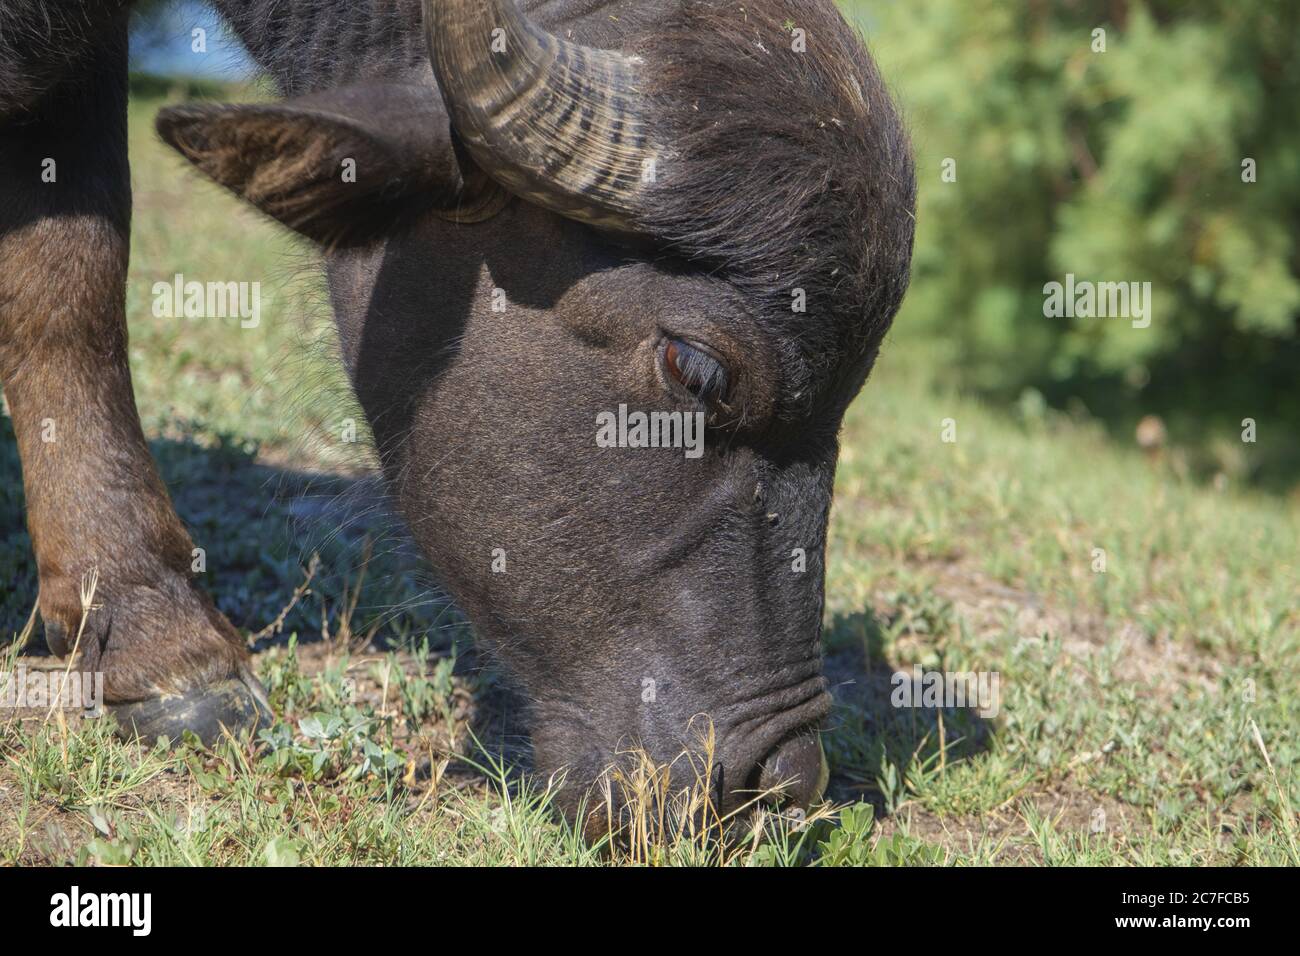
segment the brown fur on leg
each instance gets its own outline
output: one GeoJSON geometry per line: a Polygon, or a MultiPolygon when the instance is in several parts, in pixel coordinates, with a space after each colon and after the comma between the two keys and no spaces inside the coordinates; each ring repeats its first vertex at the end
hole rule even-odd
{"type": "Polygon", "coordinates": [[[81,667],[105,673],[105,695],[108,702],[137,700],[204,684],[239,672],[247,657],[239,636],[191,580],[191,540],[178,519],[145,443],[131,388],[124,307],[131,199],[126,152],[125,20],[123,15],[35,105],[0,120],[0,376],[10,408],[22,460],[30,531],[40,576],[40,607],[53,650],[71,651],[82,615],[80,591],[83,575],[97,567],[100,581],[80,642],[81,667]]]}

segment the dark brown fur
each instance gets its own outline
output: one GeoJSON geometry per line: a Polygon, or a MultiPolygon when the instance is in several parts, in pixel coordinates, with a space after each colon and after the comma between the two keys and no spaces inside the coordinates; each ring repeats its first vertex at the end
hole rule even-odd
{"type": "MultiPolygon", "coordinates": [[[[756,319],[786,334],[792,344],[785,368],[802,400],[791,412],[797,416],[834,391],[844,401],[845,382],[824,365],[826,357],[843,356],[854,367],[863,353],[875,351],[907,288],[913,237],[915,189],[910,146],[877,68],[830,3],[689,2],[639,44],[651,64],[652,92],[663,105],[660,137],[671,147],[645,228],[668,242],[674,255],[719,269],[759,307],[756,319]],[[807,293],[807,312],[791,311],[792,289],[807,293]],[[792,30],[803,29],[806,49],[795,51],[792,30]]],[[[861,384],[854,368],[851,393],[861,384]]]]}
{"type": "Polygon", "coordinates": [[[77,64],[0,126],[0,376],[11,411],[23,467],[30,532],[40,574],[39,604],[49,644],[59,654],[72,650],[82,623],[82,579],[95,568],[100,578],[78,647],[84,669],[104,672],[108,700],[136,700],[205,683],[238,670],[246,656],[239,636],[191,580],[191,540],[176,516],[145,443],[131,388],[124,307],[130,216],[130,187],[126,161],[125,17],[102,25],[91,60],[77,64]],[[56,182],[41,182],[44,159],[56,160],[56,182]],[[52,426],[54,441],[42,440],[52,426]]]}

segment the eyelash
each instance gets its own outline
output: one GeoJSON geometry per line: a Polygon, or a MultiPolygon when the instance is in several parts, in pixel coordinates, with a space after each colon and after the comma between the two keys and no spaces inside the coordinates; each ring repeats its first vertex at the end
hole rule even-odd
{"type": "Polygon", "coordinates": [[[727,370],[719,360],[702,348],[679,339],[667,338],[660,351],[661,360],[665,374],[675,380],[705,404],[719,403],[726,397],[728,383],[727,370]]]}

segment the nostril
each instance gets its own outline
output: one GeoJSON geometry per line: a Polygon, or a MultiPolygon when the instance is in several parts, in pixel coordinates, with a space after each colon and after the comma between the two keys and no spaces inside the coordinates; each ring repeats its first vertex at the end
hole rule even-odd
{"type": "Polygon", "coordinates": [[[776,748],[761,762],[757,789],[770,793],[769,799],[782,805],[806,808],[820,798],[825,789],[828,777],[828,767],[817,733],[806,732],[786,740],[776,748]]]}

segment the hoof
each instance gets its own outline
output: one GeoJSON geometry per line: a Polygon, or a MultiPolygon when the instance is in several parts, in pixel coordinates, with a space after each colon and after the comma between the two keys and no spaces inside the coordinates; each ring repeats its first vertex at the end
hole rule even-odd
{"type": "Polygon", "coordinates": [[[236,735],[246,731],[252,733],[262,726],[269,726],[273,719],[263,688],[252,674],[246,673],[216,683],[194,688],[182,694],[122,704],[109,704],[105,708],[117,717],[117,735],[124,740],[138,739],[151,745],[162,739],[178,743],[187,729],[197,736],[205,746],[211,746],[224,737],[226,732],[236,735]]]}

